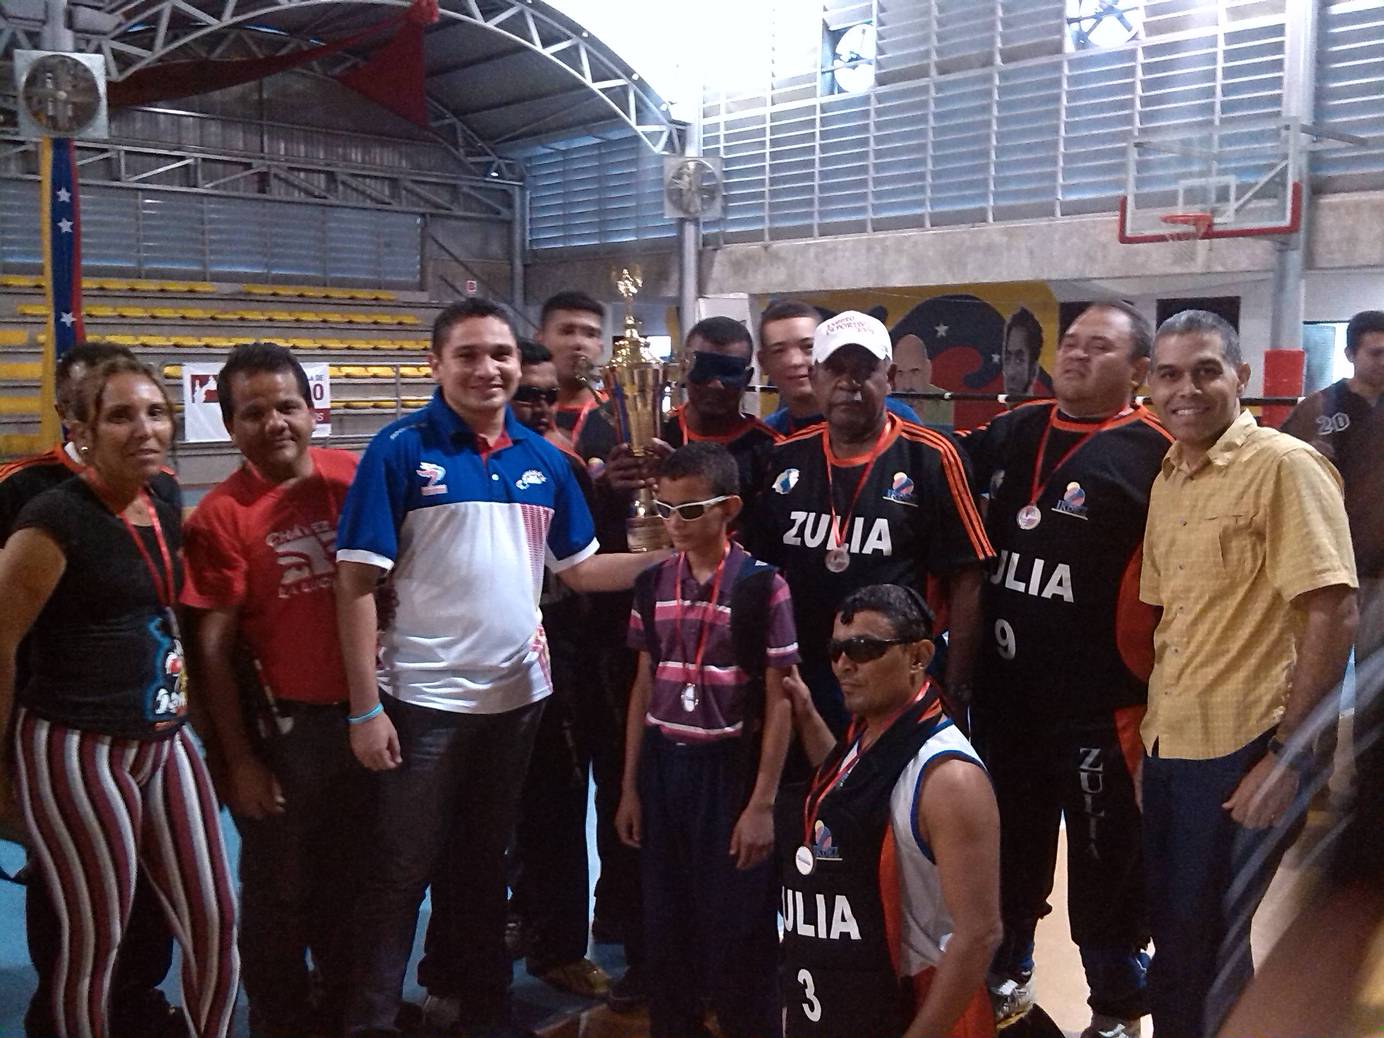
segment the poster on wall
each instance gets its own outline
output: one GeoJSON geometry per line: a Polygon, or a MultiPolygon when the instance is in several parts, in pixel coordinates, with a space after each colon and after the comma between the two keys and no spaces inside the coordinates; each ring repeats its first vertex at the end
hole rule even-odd
{"type": "MultiPolygon", "coordinates": [[[[938,391],[1039,396],[1051,395],[1050,375],[1058,330],[1058,304],[1047,284],[1040,281],[975,285],[899,287],[778,294],[753,298],[753,310],[756,315],[774,298],[798,298],[815,306],[825,317],[844,310],[860,310],[881,319],[890,329],[896,368],[893,388],[897,393],[938,391]]],[[[926,424],[963,429],[979,425],[1002,409],[998,403],[961,402],[929,403],[919,409],[926,424]]]]}
{"type": "MultiPolygon", "coordinates": [[[[184,364],[182,373],[185,427],[183,439],[187,442],[229,442],[230,438],[221,415],[216,377],[222,366],[220,362],[184,364]]],[[[307,376],[315,421],[313,438],[325,438],[331,434],[331,401],[329,367],[327,363],[313,362],[302,365],[307,376]]]]}

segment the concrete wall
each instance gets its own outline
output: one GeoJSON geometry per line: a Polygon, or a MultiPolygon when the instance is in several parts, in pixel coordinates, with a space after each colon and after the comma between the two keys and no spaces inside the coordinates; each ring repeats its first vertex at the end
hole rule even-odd
{"type": "MultiPolygon", "coordinates": [[[[1174,244],[1123,246],[1117,239],[1117,216],[1106,215],[727,246],[702,250],[700,291],[703,296],[732,294],[777,295],[824,290],[1047,280],[1059,300],[1078,300],[1113,294],[1136,302],[1153,318],[1158,298],[1218,295],[1241,297],[1241,337],[1254,373],[1250,391],[1260,391],[1263,351],[1268,348],[1276,243],[1267,239],[1219,240],[1199,246],[1194,254],[1174,244]]],[[[1306,321],[1343,321],[1359,309],[1384,308],[1384,191],[1323,195],[1314,202],[1305,288],[1306,321]]],[[[559,288],[581,288],[602,299],[614,300],[609,271],[632,260],[641,263],[645,279],[644,302],[676,302],[677,259],[671,242],[666,248],[648,247],[622,255],[572,255],[535,261],[527,269],[531,307],[559,288]]]]}

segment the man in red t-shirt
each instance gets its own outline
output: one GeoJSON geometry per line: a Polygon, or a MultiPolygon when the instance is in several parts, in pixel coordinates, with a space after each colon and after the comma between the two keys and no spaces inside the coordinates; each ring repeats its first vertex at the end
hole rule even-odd
{"type": "Polygon", "coordinates": [[[346,965],[339,924],[352,898],[349,863],[355,858],[354,829],[362,817],[364,775],[350,751],[346,722],[347,684],[335,625],[335,536],[341,505],[357,464],[350,452],[309,447],[314,420],[306,374],[288,349],[263,342],[233,349],[217,380],[223,419],[245,463],[207,495],[184,526],[186,578],[182,601],[199,612],[194,635],[200,682],[225,766],[218,785],[241,833],[242,912],[240,946],[252,1033],[266,1038],[334,1031],[346,965]],[[309,948],[324,981],[322,1004],[313,1005],[306,957],[309,948]]]}

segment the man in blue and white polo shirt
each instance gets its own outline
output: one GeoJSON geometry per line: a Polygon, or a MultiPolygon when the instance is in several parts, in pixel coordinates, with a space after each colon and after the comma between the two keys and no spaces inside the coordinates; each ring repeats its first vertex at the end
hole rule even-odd
{"type": "Polygon", "coordinates": [[[346,1008],[345,1033],[356,1038],[395,1036],[402,981],[411,950],[422,894],[440,861],[465,870],[456,885],[467,893],[453,920],[435,921],[455,928],[462,1021],[469,1034],[518,1035],[508,1011],[510,960],[504,948],[505,902],[504,856],[538,720],[550,688],[548,657],[538,604],[545,564],[578,592],[629,588],[638,572],[668,554],[598,555],[593,523],[569,464],[558,449],[520,424],[506,407],[521,375],[515,329],[503,309],[475,298],[446,308],[433,323],[430,363],[439,388],[427,407],[382,429],[367,448],[342,509],[337,545],[338,622],[350,689],[352,750],[376,774],[378,795],[361,898],[356,910],[352,991],[346,1008]],[[396,615],[376,643],[376,586],[386,575],[397,603],[396,615]]]}

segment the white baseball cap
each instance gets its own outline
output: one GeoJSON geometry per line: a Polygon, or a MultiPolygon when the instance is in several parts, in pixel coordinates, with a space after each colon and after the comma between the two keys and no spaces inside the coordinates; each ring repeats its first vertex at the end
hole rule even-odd
{"type": "Polygon", "coordinates": [[[845,311],[819,324],[814,333],[812,359],[814,363],[823,363],[839,349],[847,345],[860,345],[880,360],[892,360],[892,348],[890,335],[884,324],[874,317],[855,311],[845,311]]]}

